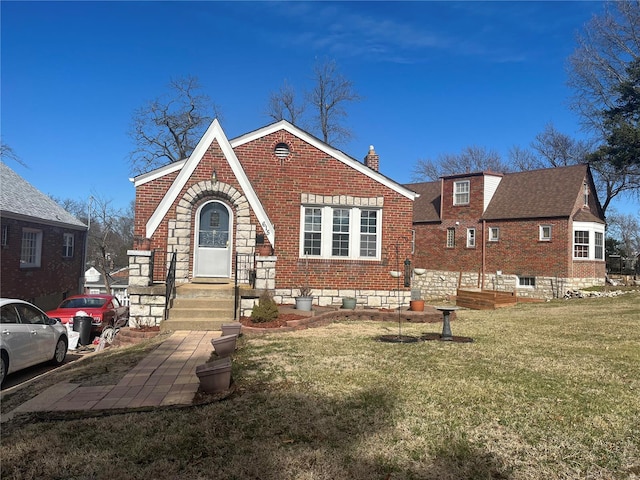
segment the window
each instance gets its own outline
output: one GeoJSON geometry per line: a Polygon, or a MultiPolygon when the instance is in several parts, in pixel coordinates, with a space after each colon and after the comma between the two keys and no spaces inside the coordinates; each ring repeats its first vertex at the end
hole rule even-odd
{"type": "Polygon", "coordinates": [[[540,225],[539,228],[539,240],[542,241],[550,241],[551,239],[551,231],[552,229],[550,225],[540,225]]]}
{"type": "Polygon", "coordinates": [[[446,244],[447,248],[454,248],[455,246],[455,228],[447,228],[447,235],[446,244]]]}
{"type": "Polygon", "coordinates": [[[589,231],[576,230],[574,233],[574,258],[589,258],[589,231]]]}
{"type": "Polygon", "coordinates": [[[583,185],[583,198],[584,206],[588,206],[589,204],[589,189],[587,184],[586,181],[583,185]]]}
{"type": "Polygon", "coordinates": [[[603,233],[599,232],[594,232],[595,239],[595,244],[594,251],[595,259],[599,260],[603,260],[604,258],[604,237],[603,233]]]}
{"type": "Polygon", "coordinates": [[[499,228],[497,227],[490,227],[489,230],[489,241],[492,242],[497,242],[499,239],[499,228]]]}
{"type": "Polygon", "coordinates": [[[470,248],[475,248],[476,244],[476,232],[475,228],[468,228],[467,231],[467,247],[470,248]]]}
{"type": "Polygon", "coordinates": [[[25,228],[22,232],[21,257],[20,262],[21,268],[38,267],[40,266],[41,259],[42,237],[42,232],[39,230],[25,228]]]}
{"type": "Polygon", "coordinates": [[[304,230],[303,251],[305,255],[319,256],[321,255],[322,225],[322,208],[305,208],[304,215],[304,230]]]}
{"type": "Polygon", "coordinates": [[[377,253],[377,231],[378,227],[377,220],[377,210],[365,210],[361,212],[360,229],[360,257],[371,257],[375,258],[377,253]]]}
{"type": "Polygon", "coordinates": [[[453,201],[454,205],[464,205],[469,204],[470,196],[470,181],[459,181],[454,183],[454,197],[453,201]]]}
{"type": "Polygon", "coordinates": [[[307,255],[325,258],[360,259],[380,259],[380,238],[381,210],[324,206],[312,207],[303,207],[302,219],[303,223],[302,227],[301,256],[307,255]]]}
{"type": "Polygon", "coordinates": [[[63,233],[63,252],[62,256],[66,258],[73,257],[74,249],[74,235],[69,233],[63,233]]]}
{"type": "Polygon", "coordinates": [[[519,287],[535,287],[535,277],[520,276],[519,278],[518,276],[518,283],[519,287]]]}
{"type": "Polygon", "coordinates": [[[332,256],[343,257],[349,257],[349,251],[350,211],[347,209],[333,209],[333,225],[332,229],[333,233],[332,244],[332,256]]]}
{"type": "Polygon", "coordinates": [[[2,225],[1,238],[1,244],[0,246],[4,247],[8,245],[8,237],[9,229],[8,225],[2,225]]]}

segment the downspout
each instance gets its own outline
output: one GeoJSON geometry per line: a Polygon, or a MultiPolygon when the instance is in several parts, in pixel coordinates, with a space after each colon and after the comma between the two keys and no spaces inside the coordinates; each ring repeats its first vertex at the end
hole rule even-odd
{"type": "Polygon", "coordinates": [[[485,238],[486,220],[482,219],[482,233],[481,237],[482,241],[482,248],[481,275],[481,287],[480,285],[481,290],[484,290],[485,269],[486,257],[485,238]]]}

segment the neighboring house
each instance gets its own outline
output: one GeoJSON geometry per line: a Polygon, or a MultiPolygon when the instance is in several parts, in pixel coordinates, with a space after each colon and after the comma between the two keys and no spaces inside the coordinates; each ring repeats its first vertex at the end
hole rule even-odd
{"type": "Polygon", "coordinates": [[[342,295],[358,296],[361,304],[382,307],[398,301],[397,282],[389,273],[411,256],[412,219],[414,192],[378,172],[379,157],[371,146],[363,164],[284,120],[230,140],[215,119],[189,158],[136,177],[135,234],[152,248],[177,253],[176,282],[183,283],[205,278],[234,279],[236,254],[252,256],[262,243],[272,247],[272,254],[261,258],[270,261],[266,286],[274,290],[276,299],[284,303],[292,303],[300,288],[308,283],[318,304],[338,304],[342,295]]]}
{"type": "MultiPolygon", "coordinates": [[[[563,295],[567,289],[605,284],[605,221],[588,165],[577,165],[506,174],[476,173],[446,176],[439,181],[406,185],[420,195],[415,204],[413,217],[415,233],[416,253],[414,265],[438,272],[440,280],[453,278],[461,286],[516,291],[519,296],[546,298],[563,295]]],[[[423,284],[425,291],[431,286],[423,284]]]]}
{"type": "Polygon", "coordinates": [[[1,296],[27,300],[46,310],[54,308],[65,297],[82,291],[86,239],[88,227],[61,207],[52,199],[35,188],[5,164],[0,161],[0,223],[1,227],[0,268],[0,284],[1,296]]]}
{"type": "MultiPolygon", "coordinates": [[[[119,298],[121,304],[125,305],[129,304],[128,288],[129,272],[129,268],[127,267],[109,273],[109,283],[111,294],[119,298]]],[[[90,267],[85,273],[84,293],[89,294],[106,294],[107,290],[103,275],[94,267],[90,267]]]]}

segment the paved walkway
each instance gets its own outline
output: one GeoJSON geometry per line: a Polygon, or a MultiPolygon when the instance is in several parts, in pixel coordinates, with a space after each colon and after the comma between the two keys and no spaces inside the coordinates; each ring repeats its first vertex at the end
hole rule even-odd
{"type": "Polygon", "coordinates": [[[78,384],[62,383],[53,386],[9,413],[10,417],[17,413],[41,411],[91,410],[130,408],[191,404],[195,394],[199,387],[199,380],[195,373],[196,366],[207,362],[213,350],[210,340],[220,335],[220,332],[208,331],[176,331],[124,376],[117,385],[83,387],[78,384]]]}

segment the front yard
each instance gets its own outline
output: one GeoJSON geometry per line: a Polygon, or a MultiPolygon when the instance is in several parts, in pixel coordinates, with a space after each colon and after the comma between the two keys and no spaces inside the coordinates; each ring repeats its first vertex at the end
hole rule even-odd
{"type": "MultiPolygon", "coordinates": [[[[472,336],[474,343],[423,342],[404,344],[378,342],[377,337],[399,331],[396,323],[339,322],[323,327],[287,333],[242,337],[234,359],[235,392],[226,400],[184,408],[100,415],[92,418],[79,418],[79,414],[44,414],[18,417],[2,426],[1,478],[254,479],[568,479],[640,479],[640,293],[629,293],[616,298],[581,299],[522,305],[494,311],[460,311],[451,326],[454,335],[472,336]]],[[[402,324],[402,334],[418,336],[439,331],[441,324],[402,324]]],[[[117,354],[110,354],[104,362],[117,361],[117,354]]],[[[97,370],[90,381],[97,382],[101,373],[97,370]]]]}

